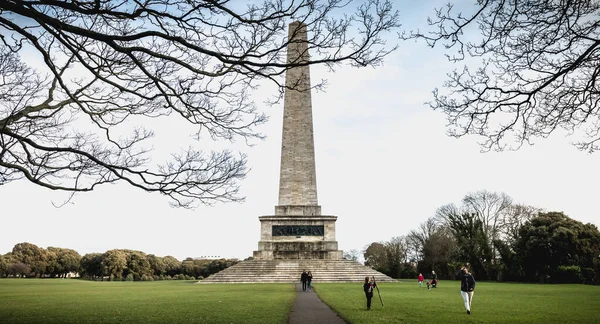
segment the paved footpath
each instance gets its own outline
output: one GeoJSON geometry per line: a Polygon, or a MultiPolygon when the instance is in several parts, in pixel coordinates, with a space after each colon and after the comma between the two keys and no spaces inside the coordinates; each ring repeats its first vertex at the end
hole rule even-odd
{"type": "Polygon", "coordinates": [[[321,301],[315,292],[302,291],[302,286],[299,282],[296,286],[297,294],[290,316],[289,314],[290,324],[345,324],[345,321],[340,318],[334,311],[321,301]]]}

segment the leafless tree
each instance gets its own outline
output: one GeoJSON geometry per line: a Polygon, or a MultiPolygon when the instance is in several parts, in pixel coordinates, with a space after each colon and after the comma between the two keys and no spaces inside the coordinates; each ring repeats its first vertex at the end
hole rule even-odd
{"type": "Polygon", "coordinates": [[[438,223],[434,217],[431,217],[424,222],[420,224],[416,230],[411,230],[406,237],[407,244],[407,248],[410,254],[414,254],[415,260],[421,260],[423,257],[423,251],[426,244],[430,237],[436,232],[439,227],[438,223]]]}
{"type": "Polygon", "coordinates": [[[444,205],[440,207],[437,209],[433,218],[436,224],[439,225],[447,225],[448,219],[450,216],[457,215],[461,213],[461,211],[455,204],[451,203],[451,204],[444,205]]]}
{"type": "Polygon", "coordinates": [[[390,265],[390,267],[404,263],[409,261],[408,258],[408,251],[406,237],[404,236],[400,236],[398,237],[394,237],[384,243],[387,250],[387,254],[390,265]]]}
{"type": "Polygon", "coordinates": [[[415,260],[418,261],[420,269],[425,268],[438,271],[440,275],[448,275],[446,267],[440,267],[441,264],[447,265],[451,262],[456,250],[456,242],[451,231],[447,225],[447,220],[444,216],[448,216],[451,212],[453,205],[447,205],[439,208],[435,216],[431,217],[419,225],[418,229],[410,231],[406,238],[408,250],[415,255],[415,260]]]}
{"type": "Polygon", "coordinates": [[[408,33],[402,37],[423,39],[432,47],[439,45],[445,47],[449,60],[456,62],[465,60],[467,65],[448,74],[443,90],[435,89],[431,107],[442,110],[448,117],[450,135],[458,137],[468,134],[481,135],[484,139],[481,143],[483,150],[500,150],[518,148],[536,138],[544,138],[560,128],[577,135],[576,147],[591,152],[600,148],[600,2],[595,0],[571,1],[567,0],[549,1],[544,0],[522,1],[478,0],[474,6],[462,7],[458,11],[452,3],[435,11],[435,17],[428,20],[432,30],[425,32],[419,31],[408,33]]]}
{"type": "Polygon", "coordinates": [[[448,276],[448,277],[452,275],[454,271],[448,266],[453,262],[457,252],[457,242],[451,230],[448,226],[439,226],[428,238],[423,247],[423,257],[421,261],[425,266],[429,265],[431,269],[436,271],[439,275],[448,276]]]}
{"type": "Polygon", "coordinates": [[[276,85],[280,97],[285,86],[282,80],[285,71],[292,67],[321,64],[333,69],[344,61],[356,66],[376,66],[395,47],[386,45],[381,35],[398,26],[398,17],[389,0],[362,0],[354,14],[348,14],[351,1],[333,0],[277,0],[253,1],[248,4],[225,0],[167,0],[23,1],[0,1],[0,185],[23,178],[39,186],[73,193],[90,191],[103,184],[123,182],[150,192],[158,192],[170,197],[175,206],[189,207],[221,201],[240,201],[238,181],[246,175],[246,156],[229,151],[207,152],[194,148],[173,154],[173,158],[161,164],[151,163],[149,139],[154,135],[153,129],[139,128],[151,118],[160,118],[165,121],[182,120],[196,127],[195,138],[208,137],[216,141],[241,139],[246,141],[263,137],[254,128],[267,120],[249,95],[264,80],[276,85]],[[292,21],[301,21],[308,31],[310,60],[287,61],[285,56],[288,43],[287,26],[292,21]]]}
{"type": "Polygon", "coordinates": [[[500,238],[508,244],[508,246],[513,246],[518,236],[518,230],[524,223],[536,216],[544,210],[532,206],[517,204],[512,205],[503,212],[500,221],[500,238]]]}
{"type": "Polygon", "coordinates": [[[463,204],[464,208],[467,212],[474,213],[478,219],[482,220],[484,234],[490,241],[498,238],[503,216],[512,204],[512,199],[504,193],[490,192],[486,190],[482,190],[474,193],[467,194],[463,199],[463,204]]]}
{"type": "Polygon", "coordinates": [[[436,218],[443,224],[447,225],[450,219],[457,218],[459,214],[466,213],[472,216],[482,224],[483,235],[485,242],[489,247],[495,262],[496,250],[494,241],[500,238],[502,230],[502,226],[507,225],[504,221],[505,215],[512,206],[512,199],[504,193],[490,192],[486,190],[482,190],[474,193],[468,193],[463,199],[460,209],[453,204],[442,206],[436,212],[436,218]]]}
{"type": "Polygon", "coordinates": [[[344,253],[344,257],[345,259],[358,262],[358,261],[360,257],[360,252],[356,249],[351,249],[345,252],[344,253]]]}

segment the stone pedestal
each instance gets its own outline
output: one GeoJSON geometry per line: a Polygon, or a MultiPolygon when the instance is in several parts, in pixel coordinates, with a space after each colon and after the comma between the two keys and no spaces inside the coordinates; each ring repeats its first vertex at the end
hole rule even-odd
{"type": "Polygon", "coordinates": [[[284,259],[288,260],[295,259],[306,260],[317,259],[338,260],[343,258],[343,252],[338,249],[338,243],[335,237],[335,226],[336,216],[314,215],[316,216],[297,216],[276,215],[272,216],[263,216],[259,217],[261,224],[261,239],[258,243],[258,251],[253,252],[254,259],[265,260],[284,259]]]}

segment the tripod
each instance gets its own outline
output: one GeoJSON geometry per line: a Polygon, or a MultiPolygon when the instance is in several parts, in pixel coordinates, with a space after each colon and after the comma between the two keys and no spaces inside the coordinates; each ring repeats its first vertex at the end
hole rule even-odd
{"type": "Polygon", "coordinates": [[[376,283],[375,278],[376,277],[372,276],[373,282],[377,290],[380,301],[382,305],[383,306],[384,306],[378,285],[376,283]]]}

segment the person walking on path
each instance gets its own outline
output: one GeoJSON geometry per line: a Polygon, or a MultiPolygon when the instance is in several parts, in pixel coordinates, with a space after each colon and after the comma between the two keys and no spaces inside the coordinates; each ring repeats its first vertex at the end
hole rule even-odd
{"type": "Polygon", "coordinates": [[[300,279],[302,283],[302,290],[305,291],[306,291],[307,285],[308,275],[306,271],[307,270],[303,270],[302,274],[300,279]]]}
{"type": "Polygon", "coordinates": [[[373,290],[376,286],[376,283],[370,280],[369,276],[365,277],[365,281],[363,287],[363,289],[365,293],[367,301],[367,310],[370,310],[372,298],[373,296],[373,290]]]}
{"type": "Polygon", "coordinates": [[[471,315],[471,304],[476,283],[473,277],[466,267],[462,267],[458,275],[461,279],[461,293],[467,313],[467,314],[471,315]]]}
{"type": "Polygon", "coordinates": [[[307,278],[307,286],[309,291],[312,292],[312,280],[313,276],[311,272],[312,271],[308,271],[307,278]]]}
{"type": "Polygon", "coordinates": [[[419,286],[422,287],[424,279],[424,275],[423,277],[422,273],[419,273],[418,280],[419,286]]]}

